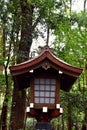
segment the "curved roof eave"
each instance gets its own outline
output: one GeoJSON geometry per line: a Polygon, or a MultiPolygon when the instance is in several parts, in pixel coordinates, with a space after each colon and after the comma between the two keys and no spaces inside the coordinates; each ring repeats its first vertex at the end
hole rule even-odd
{"type": "Polygon", "coordinates": [[[61,68],[62,72],[64,70],[68,72],[69,72],[76,77],[77,77],[82,73],[82,69],[78,68],[66,63],[66,62],[63,61],[58,58],[54,55],[53,54],[50,50],[46,48],[38,57],[31,60],[29,60],[23,63],[15,65],[10,67],[10,72],[11,70],[12,75],[18,75],[22,73],[28,72],[30,70],[35,68],[36,66],[38,69],[38,64],[42,64],[40,63],[42,62],[46,59],[50,60],[51,62],[57,66],[59,67],[57,68],[61,68]]]}

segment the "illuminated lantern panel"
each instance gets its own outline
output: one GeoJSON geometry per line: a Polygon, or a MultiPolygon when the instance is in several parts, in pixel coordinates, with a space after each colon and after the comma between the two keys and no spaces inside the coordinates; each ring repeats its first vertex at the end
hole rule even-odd
{"type": "Polygon", "coordinates": [[[40,78],[42,79],[36,78],[34,81],[34,103],[39,103],[43,104],[41,103],[48,104],[54,104],[55,102],[55,97],[56,93],[55,95],[56,87],[56,79],[48,79],[40,78]]]}
{"type": "Polygon", "coordinates": [[[37,108],[43,109],[41,108],[46,107],[49,109],[53,109],[53,108],[55,109],[57,103],[58,105],[59,100],[59,96],[60,84],[60,80],[58,72],[56,73],[55,74],[55,70],[51,68],[50,68],[47,70],[42,69],[38,71],[39,73],[35,75],[36,71],[33,75],[30,84],[30,102],[33,103],[34,103],[34,107],[37,108]],[[54,72],[54,74],[51,74],[50,71],[54,72]],[[42,72],[44,73],[41,73],[42,72]]]}

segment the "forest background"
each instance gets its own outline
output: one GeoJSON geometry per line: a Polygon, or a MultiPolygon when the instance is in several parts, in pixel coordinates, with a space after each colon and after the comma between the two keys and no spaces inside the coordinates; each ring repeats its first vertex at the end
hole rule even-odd
{"type": "MultiPolygon", "coordinates": [[[[18,91],[13,83],[9,70],[9,66],[19,63],[23,62],[31,58],[31,49],[32,45],[39,46],[39,42],[42,47],[45,43],[46,44],[50,45],[57,57],[70,64],[79,67],[83,68],[83,72],[82,74],[74,85],[69,93],[61,91],[60,98],[60,102],[63,107],[64,111],[63,115],[58,118],[54,119],[51,121],[55,129],[56,130],[87,130],[87,12],[86,5],[87,1],[83,0],[83,9],[80,11],[74,11],[73,8],[74,0],[16,0],[18,1],[12,0],[1,0],[0,3],[0,130],[33,130],[36,122],[35,119],[31,119],[27,118],[25,112],[26,104],[29,100],[29,89],[18,91]],[[51,37],[55,39],[50,42],[51,37]],[[40,40],[43,39],[44,43],[40,40]]],[[[40,47],[36,47],[33,51],[38,54],[39,48],[40,47]]]]}

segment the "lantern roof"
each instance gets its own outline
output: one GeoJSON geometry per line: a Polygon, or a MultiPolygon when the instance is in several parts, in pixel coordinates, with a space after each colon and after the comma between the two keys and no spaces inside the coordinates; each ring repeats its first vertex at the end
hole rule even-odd
{"type": "MultiPolygon", "coordinates": [[[[56,57],[52,52],[52,51],[48,46],[44,46],[41,51],[40,55],[35,58],[32,59],[22,63],[12,66],[10,66],[10,70],[13,78],[13,80],[19,79],[17,78],[22,77],[22,79],[24,79],[24,75],[26,78],[25,74],[26,75],[28,76],[31,71],[33,70],[33,71],[40,68],[44,68],[46,70],[50,68],[51,68],[58,72],[59,74],[60,76],[61,74],[61,87],[60,89],[67,91],[69,91],[76,80],[82,72],[82,69],[80,68],[75,67],[69,64],[68,64],[65,62],[56,57]]],[[[25,82],[24,84],[26,84],[25,82]]]]}

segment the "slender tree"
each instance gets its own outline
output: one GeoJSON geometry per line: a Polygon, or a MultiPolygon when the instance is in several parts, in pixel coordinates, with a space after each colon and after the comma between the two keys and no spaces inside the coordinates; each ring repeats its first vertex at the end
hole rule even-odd
{"type": "MultiPolygon", "coordinates": [[[[4,60],[3,63],[4,72],[5,78],[5,94],[3,104],[1,115],[1,127],[3,130],[7,130],[7,120],[8,108],[8,104],[9,98],[8,100],[9,92],[9,83],[8,78],[9,78],[8,74],[7,70],[8,72],[8,67],[10,59],[11,44],[11,43],[10,41],[8,48],[8,52],[6,53],[7,46],[6,48],[7,36],[6,32],[7,30],[6,26],[7,18],[6,17],[7,13],[4,9],[4,7],[5,1],[2,1],[2,6],[3,4],[2,8],[4,12],[2,15],[2,25],[3,23],[2,30],[2,56],[4,60]]],[[[13,35],[13,30],[12,28],[11,35],[13,35]]]]}
{"type": "MultiPolygon", "coordinates": [[[[20,0],[21,18],[22,16],[21,29],[21,38],[18,51],[17,59],[17,63],[20,63],[25,61],[29,59],[29,55],[30,49],[32,42],[32,23],[33,9],[34,9],[31,3],[30,5],[29,5],[26,0],[20,0]]],[[[15,130],[22,129],[24,128],[25,118],[26,102],[26,90],[23,90],[25,89],[19,91],[19,89],[18,89],[16,84],[14,84],[13,94],[12,103],[11,118],[11,122],[10,129],[15,130]]]]}

